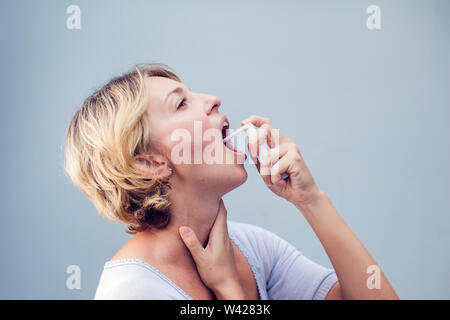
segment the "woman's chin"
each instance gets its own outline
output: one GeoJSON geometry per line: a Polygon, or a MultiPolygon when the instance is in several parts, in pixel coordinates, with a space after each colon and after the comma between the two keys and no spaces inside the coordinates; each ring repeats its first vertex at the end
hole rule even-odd
{"type": "Polygon", "coordinates": [[[238,187],[247,181],[248,175],[243,164],[239,164],[237,165],[232,165],[226,168],[225,172],[224,170],[224,175],[219,179],[223,181],[223,182],[226,187],[226,193],[227,193],[238,187]]]}
{"type": "Polygon", "coordinates": [[[226,165],[219,165],[212,167],[208,165],[208,170],[204,171],[204,170],[194,172],[190,172],[192,179],[188,179],[204,190],[209,192],[225,194],[235,189],[247,181],[248,176],[247,172],[243,164],[228,164],[226,165]]]}

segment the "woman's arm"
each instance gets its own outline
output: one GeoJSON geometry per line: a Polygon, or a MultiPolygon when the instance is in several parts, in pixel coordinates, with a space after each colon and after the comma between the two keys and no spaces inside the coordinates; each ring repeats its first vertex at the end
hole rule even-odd
{"type": "Polygon", "coordinates": [[[314,195],[308,203],[292,202],[301,212],[312,228],[322,244],[327,254],[330,259],[339,280],[335,290],[331,289],[328,298],[335,299],[397,299],[399,298],[383,273],[371,255],[346,224],[334,207],[328,197],[321,189],[317,187],[314,195]],[[379,288],[375,288],[369,289],[368,282],[369,278],[374,270],[379,270],[379,288]],[[367,273],[369,266],[371,271],[367,273]]]}
{"type": "Polygon", "coordinates": [[[328,298],[360,299],[398,299],[397,295],[379,267],[366,249],[342,219],[327,196],[316,184],[310,171],[302,157],[299,148],[292,140],[285,136],[272,126],[270,119],[254,115],[242,121],[242,125],[250,122],[258,128],[256,134],[249,138],[249,150],[256,163],[258,170],[269,189],[276,194],[292,203],[299,209],[313,229],[324,247],[332,263],[338,278],[338,283],[330,289],[328,298]],[[272,148],[260,157],[261,162],[256,158],[259,154],[259,145],[265,142],[272,148]],[[372,277],[367,271],[375,272],[374,277],[379,276],[379,283],[375,282],[375,288],[369,281],[372,277]],[[286,171],[289,175],[289,180],[283,180],[280,175],[286,171]]]}
{"type": "Polygon", "coordinates": [[[218,287],[214,290],[213,291],[216,296],[218,300],[248,300],[248,298],[243,289],[238,279],[235,279],[231,280],[227,283],[218,287]]]}

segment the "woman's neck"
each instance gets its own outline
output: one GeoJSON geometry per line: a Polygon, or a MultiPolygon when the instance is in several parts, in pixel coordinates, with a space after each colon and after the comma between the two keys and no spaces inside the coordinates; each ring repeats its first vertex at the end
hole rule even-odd
{"type": "Polygon", "coordinates": [[[195,192],[194,188],[185,188],[180,192],[176,189],[169,195],[171,203],[171,217],[169,225],[163,229],[151,229],[138,233],[134,238],[144,245],[144,248],[148,248],[152,257],[160,262],[179,265],[186,267],[195,267],[195,264],[189,251],[180,237],[178,229],[182,226],[189,226],[193,231],[204,248],[208,241],[209,233],[213,225],[218,212],[221,195],[214,196],[206,194],[203,192],[195,192]]]}

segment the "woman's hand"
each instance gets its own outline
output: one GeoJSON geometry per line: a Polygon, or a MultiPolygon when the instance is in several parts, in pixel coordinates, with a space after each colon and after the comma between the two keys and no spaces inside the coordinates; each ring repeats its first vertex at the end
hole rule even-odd
{"type": "Polygon", "coordinates": [[[249,137],[249,149],[251,156],[256,163],[258,170],[266,184],[273,192],[293,203],[302,213],[318,237],[326,252],[333,266],[339,280],[338,285],[333,287],[333,291],[329,297],[349,299],[398,299],[398,296],[376,262],[364,246],[346,224],[327,196],[316,184],[300,153],[299,149],[296,144],[273,127],[269,119],[254,115],[241,122],[242,125],[250,122],[259,128],[254,136],[249,137]],[[370,267],[377,267],[380,285],[378,291],[368,287],[368,276],[366,271],[370,267]],[[265,141],[272,150],[261,156],[261,163],[257,162],[258,146],[265,141]],[[286,171],[289,175],[287,181],[282,180],[280,175],[286,171]],[[277,159],[279,161],[272,165],[277,159]]]}
{"type": "Polygon", "coordinates": [[[213,226],[210,232],[207,246],[204,248],[192,230],[186,226],[179,227],[179,232],[183,241],[190,252],[196,264],[200,277],[207,287],[213,291],[219,300],[226,299],[238,300],[247,299],[239,280],[231,240],[229,239],[226,221],[227,212],[222,199],[220,201],[218,213],[213,226]]]}
{"type": "Polygon", "coordinates": [[[274,128],[269,118],[260,117],[256,115],[252,115],[241,122],[241,126],[249,122],[258,127],[256,134],[249,137],[249,151],[264,181],[271,191],[289,201],[295,205],[300,205],[307,204],[313,201],[317,195],[321,192],[308,168],[303,160],[298,146],[290,139],[282,134],[279,130],[274,128]],[[259,154],[259,147],[265,140],[270,148],[270,152],[264,153],[261,157],[261,162],[256,158],[259,154]],[[285,172],[289,173],[289,178],[285,180],[281,179],[281,174],[285,172]],[[277,162],[272,166],[273,162],[277,162]]]}

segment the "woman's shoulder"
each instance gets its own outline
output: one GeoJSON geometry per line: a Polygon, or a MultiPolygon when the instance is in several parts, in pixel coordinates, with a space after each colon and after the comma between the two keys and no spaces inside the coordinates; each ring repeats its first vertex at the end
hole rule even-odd
{"type": "Polygon", "coordinates": [[[157,270],[147,263],[138,259],[120,259],[107,261],[104,266],[96,292],[94,299],[99,300],[113,300],[118,299],[122,300],[134,299],[132,300],[144,299],[155,300],[164,299],[186,299],[182,292],[179,292],[176,287],[172,285],[170,280],[157,270]]]}

